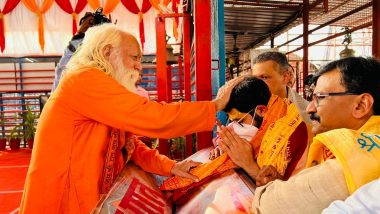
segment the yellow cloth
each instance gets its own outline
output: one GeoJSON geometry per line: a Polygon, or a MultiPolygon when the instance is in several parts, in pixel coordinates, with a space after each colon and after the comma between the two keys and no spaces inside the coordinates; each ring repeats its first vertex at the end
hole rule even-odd
{"type": "Polygon", "coordinates": [[[270,125],[274,123],[277,120],[282,117],[286,114],[288,102],[283,99],[279,97],[276,95],[272,95],[268,103],[267,107],[267,111],[263,119],[263,122],[259,129],[257,133],[251,141],[250,143],[252,144],[255,154],[255,158],[256,158],[260,149],[260,146],[263,138],[266,132],[270,125]]]}
{"type": "MultiPolygon", "coordinates": [[[[198,177],[199,181],[200,181],[214,173],[220,173],[236,167],[236,165],[231,161],[227,155],[227,153],[225,153],[213,160],[207,163],[202,164],[198,166],[191,170],[190,169],[190,173],[198,177]]],[[[164,182],[160,187],[161,190],[173,190],[183,188],[188,186],[192,184],[193,182],[194,181],[190,179],[177,176],[174,176],[164,181],[164,182]]]]}
{"type": "Polygon", "coordinates": [[[380,173],[380,116],[373,116],[358,130],[342,129],[338,129],[317,135],[313,140],[310,150],[307,164],[308,168],[317,162],[320,163],[324,161],[323,155],[323,151],[326,151],[325,146],[329,149],[340,163],[343,169],[346,181],[350,194],[351,194],[361,186],[379,177],[380,173]]]}
{"type": "Polygon", "coordinates": [[[279,173],[283,176],[289,163],[291,159],[287,158],[287,151],[289,139],[290,137],[303,120],[298,110],[296,105],[293,103],[287,107],[287,111],[286,115],[278,120],[272,125],[269,128],[265,134],[263,140],[261,144],[260,151],[258,155],[257,162],[261,169],[264,165],[271,165],[276,168],[279,173]]]}

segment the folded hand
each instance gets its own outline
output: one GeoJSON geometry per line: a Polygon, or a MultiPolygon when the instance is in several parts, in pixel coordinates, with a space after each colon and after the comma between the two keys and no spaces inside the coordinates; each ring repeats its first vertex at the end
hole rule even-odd
{"type": "Polygon", "coordinates": [[[224,153],[222,149],[218,146],[217,146],[212,150],[210,151],[209,155],[209,159],[212,160],[220,156],[224,153]]]}

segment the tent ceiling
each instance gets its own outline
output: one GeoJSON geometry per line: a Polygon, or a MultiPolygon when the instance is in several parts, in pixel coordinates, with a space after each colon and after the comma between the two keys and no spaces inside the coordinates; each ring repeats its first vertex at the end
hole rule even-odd
{"type": "MultiPolygon", "coordinates": [[[[272,35],[277,35],[292,27],[302,23],[302,4],[303,0],[278,0],[274,1],[264,0],[224,0],[225,36],[225,43],[227,55],[244,50],[258,46],[269,40],[272,35]],[[236,48],[234,45],[236,37],[236,48]]],[[[351,12],[359,8],[359,11],[338,21],[331,25],[353,27],[370,22],[372,19],[372,13],[371,0],[310,0],[309,3],[313,9],[309,13],[309,20],[310,24],[323,24],[338,17],[351,12]],[[323,9],[323,2],[327,3],[327,12],[323,9]]]]}

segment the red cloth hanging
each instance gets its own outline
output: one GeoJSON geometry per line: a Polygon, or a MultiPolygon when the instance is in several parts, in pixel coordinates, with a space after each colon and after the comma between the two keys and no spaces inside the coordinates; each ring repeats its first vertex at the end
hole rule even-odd
{"type": "Polygon", "coordinates": [[[142,7],[142,9],[140,10],[137,5],[135,1],[136,0],[121,0],[122,3],[131,13],[136,14],[139,16],[139,30],[140,40],[142,47],[142,49],[144,49],[145,37],[144,29],[143,14],[147,12],[152,6],[149,1],[150,0],[143,0],[142,7]]]}
{"type": "Polygon", "coordinates": [[[87,0],[78,0],[74,11],[73,8],[69,0],[55,0],[55,1],[59,6],[59,7],[67,13],[70,14],[72,14],[73,18],[72,23],[72,30],[73,36],[77,31],[77,15],[83,10],[87,3],[87,0]]]}
{"type": "Polygon", "coordinates": [[[4,17],[7,13],[11,12],[18,4],[21,1],[19,0],[7,0],[7,2],[6,2],[3,10],[1,11],[0,9],[0,44],[1,52],[3,52],[5,48],[5,32],[4,17]]]}
{"type": "MultiPolygon", "coordinates": [[[[178,31],[179,17],[175,17],[174,19],[173,26],[173,35],[177,41],[178,39],[178,31]]],[[[175,14],[178,14],[178,6],[180,2],[179,0],[172,0],[172,9],[175,14]]]]}

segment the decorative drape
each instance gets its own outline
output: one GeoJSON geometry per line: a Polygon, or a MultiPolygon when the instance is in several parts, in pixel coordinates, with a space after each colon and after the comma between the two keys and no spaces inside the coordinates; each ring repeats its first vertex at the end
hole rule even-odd
{"type": "MultiPolygon", "coordinates": [[[[5,29],[4,33],[5,41],[5,47],[3,53],[0,52],[1,57],[13,57],[31,55],[61,55],[73,33],[73,17],[63,10],[60,5],[53,3],[47,11],[43,15],[43,37],[39,33],[41,29],[38,28],[40,19],[38,15],[30,9],[34,6],[25,7],[24,0],[20,0],[19,4],[10,12],[5,15],[4,23],[5,29]],[[42,50],[39,40],[39,38],[44,38],[44,49],[42,50]]],[[[112,13],[113,17],[118,19],[117,25],[121,28],[135,36],[140,42],[140,27],[139,16],[131,12],[119,1],[112,13]]],[[[145,40],[143,54],[153,54],[156,52],[155,21],[158,11],[151,7],[147,12],[143,14],[144,22],[144,30],[145,40]]],[[[86,12],[95,12],[88,3],[78,15],[77,23],[86,12]]],[[[99,0],[101,6],[109,5],[113,5],[116,1],[103,0],[99,0]]],[[[42,5],[46,0],[34,0],[41,13],[43,8],[42,5]]],[[[69,0],[73,9],[79,7],[78,0],[69,0]]],[[[8,0],[0,0],[3,4],[0,4],[0,9],[3,9],[8,0]]],[[[143,0],[136,0],[138,7],[142,9],[143,0]]],[[[11,0],[6,4],[15,3],[15,0],[11,0]]],[[[171,34],[171,27],[169,27],[167,32],[171,34]]],[[[163,6],[163,0],[160,0],[160,5],[163,6]]],[[[112,9],[112,6],[105,6],[108,8],[112,9]]],[[[165,7],[171,11],[171,5],[170,8],[165,7]]]]}
{"type": "MultiPolygon", "coordinates": [[[[175,17],[174,19],[173,26],[173,35],[177,41],[178,39],[178,31],[179,17],[175,17]]],[[[172,0],[172,9],[174,13],[178,13],[178,4],[181,2],[178,0],[172,0]]]]}
{"type": "Polygon", "coordinates": [[[22,2],[27,8],[38,16],[38,29],[39,43],[42,50],[43,52],[44,50],[45,43],[44,34],[44,23],[43,14],[50,8],[54,1],[55,0],[44,0],[42,5],[41,9],[39,9],[35,1],[36,0],[21,0],[22,2]]]}
{"type": "Polygon", "coordinates": [[[73,8],[69,0],[55,0],[56,2],[62,10],[69,14],[71,14],[73,18],[72,23],[72,30],[73,36],[77,31],[77,24],[78,14],[83,10],[87,3],[87,0],[78,0],[74,11],[73,8]]]}
{"type": "Polygon", "coordinates": [[[168,8],[164,8],[172,1],[170,0],[163,0],[162,5],[160,1],[161,0],[149,0],[149,1],[153,7],[154,8],[162,14],[163,13],[169,13],[168,8]]]}
{"type": "Polygon", "coordinates": [[[6,2],[3,10],[0,10],[0,46],[1,52],[3,52],[5,48],[5,31],[4,16],[8,13],[12,11],[18,4],[21,1],[19,0],[7,0],[7,2],[6,2]]]}
{"type": "Polygon", "coordinates": [[[121,0],[122,3],[131,13],[136,14],[139,16],[139,32],[142,49],[144,49],[145,38],[144,27],[143,14],[147,12],[152,6],[149,1],[150,0],[143,0],[142,7],[142,9],[140,10],[137,5],[135,1],[136,0],[121,0]]]}
{"type": "MultiPolygon", "coordinates": [[[[119,4],[120,0],[108,0],[105,4],[103,9],[103,13],[106,14],[110,14],[115,8],[115,7],[119,4]]],[[[87,0],[91,8],[93,8],[95,10],[101,6],[100,1],[98,0],[87,0]]]]}

